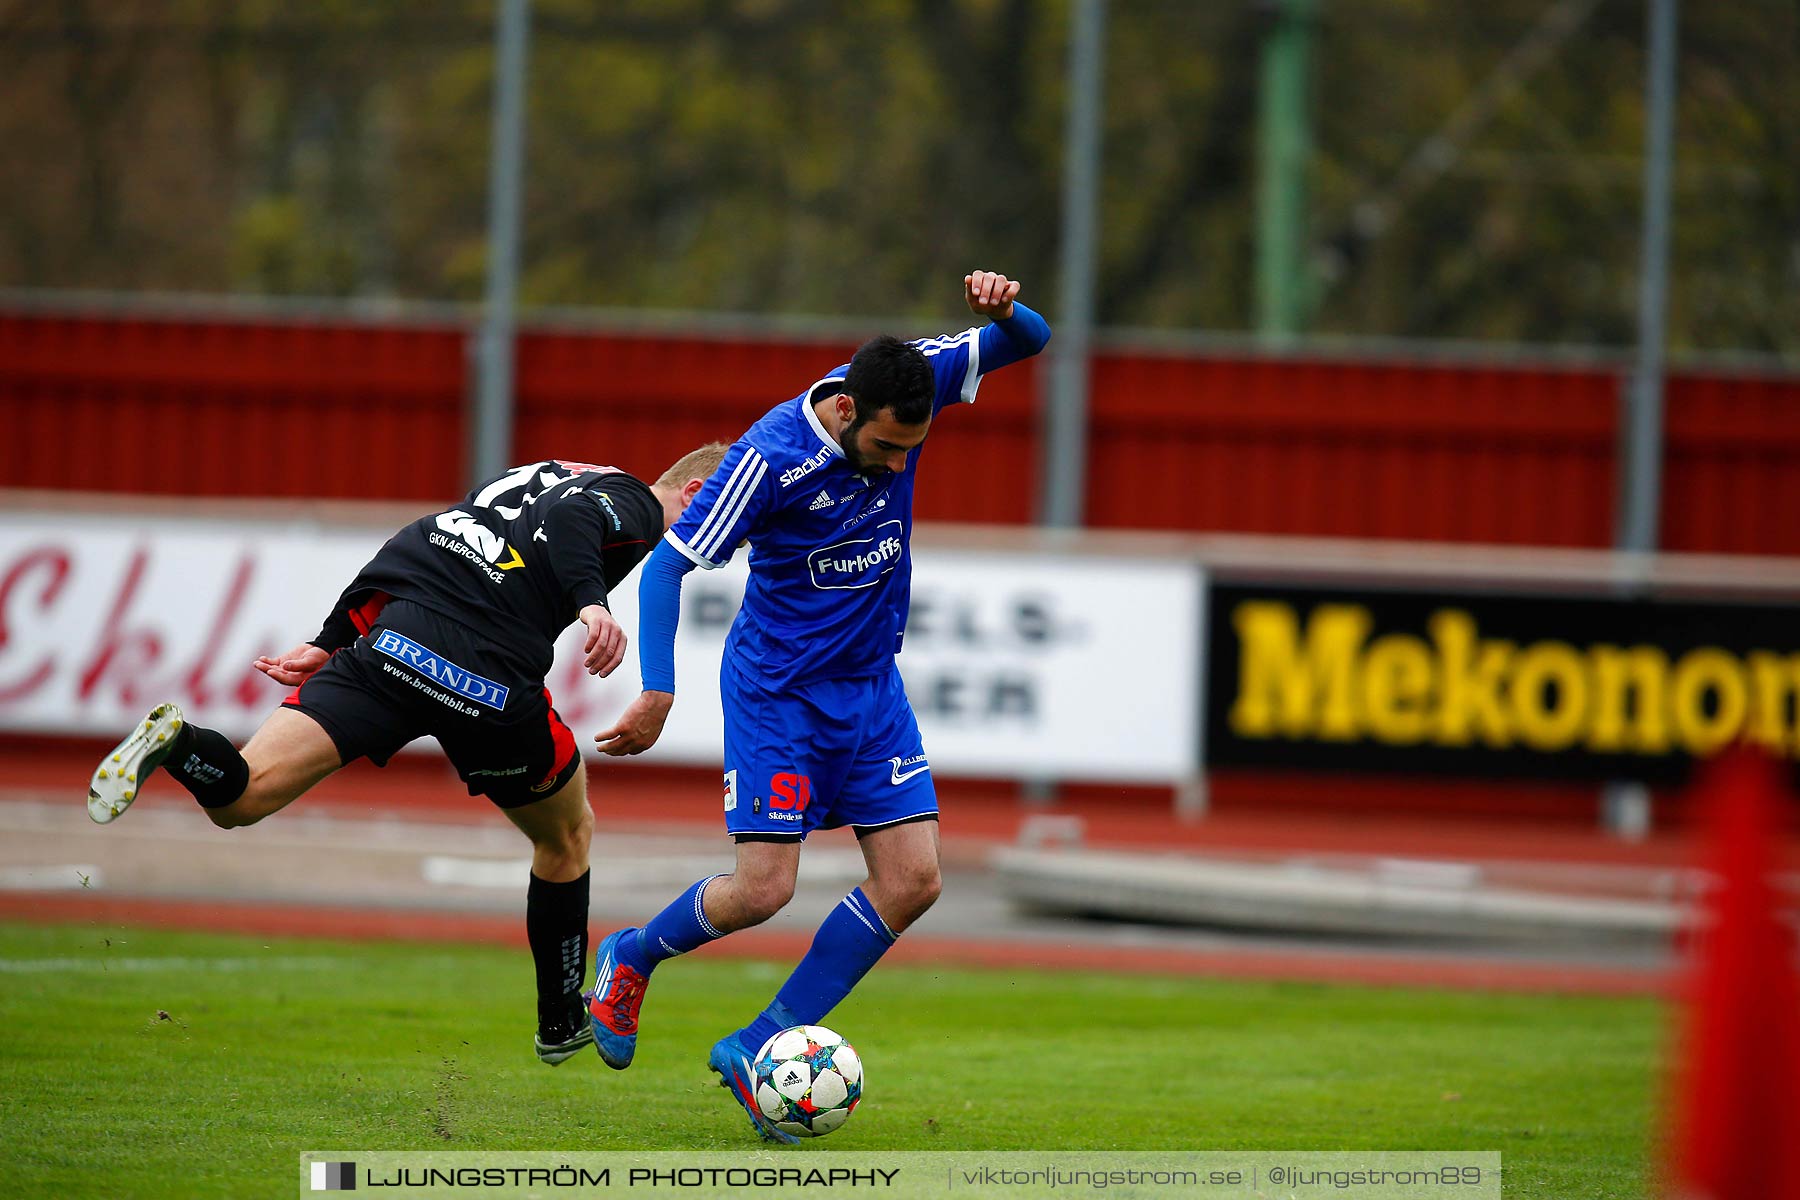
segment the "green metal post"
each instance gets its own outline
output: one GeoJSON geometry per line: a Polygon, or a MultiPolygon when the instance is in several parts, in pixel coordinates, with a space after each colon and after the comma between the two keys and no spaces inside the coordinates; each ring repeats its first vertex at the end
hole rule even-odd
{"type": "Polygon", "coordinates": [[[1272,340],[1291,337],[1303,331],[1308,316],[1309,292],[1306,257],[1306,171],[1310,150],[1308,106],[1308,67],[1318,0],[1270,0],[1271,26],[1263,43],[1260,86],[1258,211],[1256,273],[1258,332],[1272,340]]]}

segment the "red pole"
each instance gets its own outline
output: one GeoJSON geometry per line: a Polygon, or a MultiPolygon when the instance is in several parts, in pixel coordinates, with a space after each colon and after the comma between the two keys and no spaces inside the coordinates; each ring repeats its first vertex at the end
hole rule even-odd
{"type": "Polygon", "coordinates": [[[1789,801],[1777,765],[1762,752],[1745,747],[1731,751],[1709,766],[1702,782],[1710,840],[1709,882],[1690,950],[1688,1003],[1675,1100],[1676,1120],[1671,1144],[1674,1196],[1713,1200],[1800,1200],[1800,984],[1796,978],[1794,931],[1784,915],[1784,899],[1777,878],[1780,845],[1788,824],[1783,805],[1789,801]]]}

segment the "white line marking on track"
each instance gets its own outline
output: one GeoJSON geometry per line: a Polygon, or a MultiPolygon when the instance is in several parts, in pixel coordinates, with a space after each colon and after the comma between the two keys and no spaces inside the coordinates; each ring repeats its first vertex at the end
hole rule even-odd
{"type": "Polygon", "coordinates": [[[0,974],[139,972],[165,970],[222,972],[226,973],[271,970],[328,970],[342,968],[350,961],[339,957],[313,956],[224,957],[212,958],[172,956],[160,957],[113,957],[96,953],[92,957],[28,958],[0,958],[0,974]]]}
{"type": "Polygon", "coordinates": [[[430,854],[421,861],[421,876],[426,882],[434,884],[525,891],[532,861],[528,858],[498,860],[469,858],[430,854]]]}
{"type": "Polygon", "coordinates": [[[99,867],[91,864],[34,865],[0,867],[0,890],[54,891],[96,889],[101,886],[101,872],[99,867]]]}

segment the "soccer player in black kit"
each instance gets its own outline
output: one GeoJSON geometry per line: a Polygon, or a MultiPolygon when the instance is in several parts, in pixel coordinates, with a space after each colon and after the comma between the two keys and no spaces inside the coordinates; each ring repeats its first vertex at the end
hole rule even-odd
{"type": "Polygon", "coordinates": [[[344,591],[316,637],[277,658],[258,658],[256,668],[293,690],[240,751],[219,732],[189,724],[173,703],[158,705],[100,762],[91,779],[87,808],[94,821],[108,823],[125,811],[158,765],[190,792],[217,826],[251,825],[282,808],[340,767],[362,756],[381,766],[407,742],[434,735],[472,795],[486,795],[534,844],[526,917],[538,988],[537,1057],[554,1066],[593,1042],[581,992],[585,967],[592,819],[581,758],[544,685],[556,637],[577,618],[587,626],[584,665],[591,674],[608,676],[624,657],[626,637],[606,606],[607,594],[653,549],[716,468],[727,447],[715,443],[685,455],[651,485],[613,468],[553,460],[524,465],[480,485],[454,508],[418,519],[393,536],[344,591]]]}

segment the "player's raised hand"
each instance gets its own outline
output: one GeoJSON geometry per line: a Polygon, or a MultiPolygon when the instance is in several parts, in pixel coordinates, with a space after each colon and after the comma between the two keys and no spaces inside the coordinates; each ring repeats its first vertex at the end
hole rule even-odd
{"type": "Polygon", "coordinates": [[[254,667],[281,684],[298,687],[329,659],[329,652],[313,644],[302,644],[277,657],[259,656],[254,662],[254,667]]]}
{"type": "Polygon", "coordinates": [[[623,660],[627,643],[626,635],[608,609],[601,605],[596,604],[583,607],[578,614],[581,621],[587,626],[584,665],[589,673],[603,678],[609,676],[623,660]]]}
{"type": "Polygon", "coordinates": [[[595,741],[601,753],[611,756],[635,755],[651,748],[659,738],[674,698],[669,692],[645,690],[631,703],[614,726],[595,735],[595,741]]]}
{"type": "Polygon", "coordinates": [[[996,320],[1006,319],[1012,315],[1014,298],[1019,294],[1020,284],[999,273],[977,270],[965,276],[965,301],[975,314],[996,320]]]}

